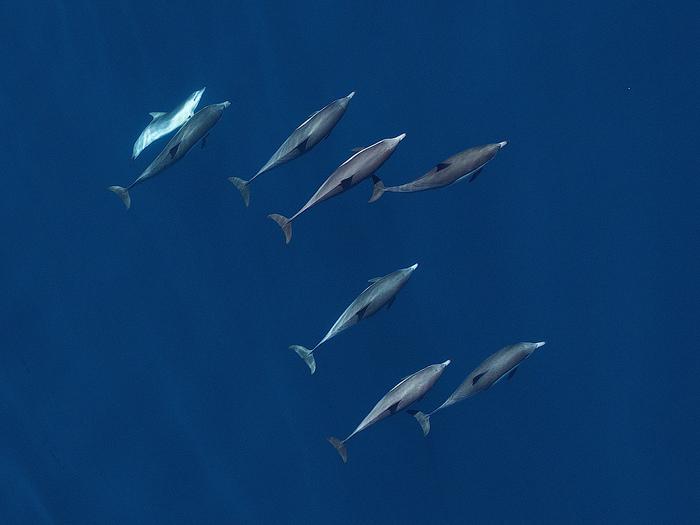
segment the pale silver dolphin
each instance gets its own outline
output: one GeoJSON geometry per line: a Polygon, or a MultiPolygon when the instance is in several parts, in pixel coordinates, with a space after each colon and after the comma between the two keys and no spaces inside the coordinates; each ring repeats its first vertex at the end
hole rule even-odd
{"type": "Polygon", "coordinates": [[[537,349],[545,345],[545,342],[530,343],[524,342],[505,347],[490,356],[471,372],[463,382],[448,398],[444,403],[428,414],[418,411],[407,411],[416,418],[426,436],[430,430],[430,417],[440,410],[474,395],[489,388],[505,377],[512,378],[520,364],[526,359],[537,349]]]}
{"type": "Polygon", "coordinates": [[[373,192],[370,202],[376,201],[386,192],[415,192],[435,189],[450,185],[461,180],[474,181],[478,176],[485,165],[506,145],[507,140],[499,143],[473,147],[463,151],[439,163],[423,176],[411,182],[399,186],[385,187],[381,179],[375,178],[373,192]]]}
{"type": "Polygon", "coordinates": [[[173,110],[169,112],[153,112],[149,113],[152,118],[151,122],[147,126],[142,132],[134,144],[132,158],[136,159],[142,151],[152,143],[162,137],[181,127],[194,113],[206,88],[205,87],[193,93],[183,102],[173,110]]]}
{"type": "Polygon", "coordinates": [[[292,234],[292,222],[300,215],[317,204],[341,193],[353,187],[374,173],[392,154],[406,134],[404,133],[396,137],[384,139],[370,146],[360,149],[338,167],[319,188],[316,192],[300,210],[290,218],[277,214],[267,215],[279,225],[285,236],[285,242],[289,244],[292,234]]]}
{"type": "Polygon", "coordinates": [[[409,267],[397,270],[387,275],[368,280],[371,284],[349,305],[322,339],[310,350],[300,345],[293,345],[289,347],[297,353],[310,368],[311,374],[315,373],[316,365],[313,353],[321,345],[341,332],[356,324],[360,321],[373,315],[385,306],[390,307],[399,292],[419,265],[415,264],[409,267]]]}
{"type": "Polygon", "coordinates": [[[328,136],[343,116],[351,99],[355,95],[354,91],[345,97],[336,100],[310,115],[303,123],[299,125],[258,172],[250,179],[246,181],[237,177],[229,177],[229,181],[239,190],[247,207],[250,201],[250,183],[259,176],[306,153],[328,136]]]}
{"type": "Polygon", "coordinates": [[[431,365],[404,378],[386,394],[381,398],[370,412],[360,423],[352,433],[342,441],[335,437],[329,437],[328,440],[338,452],[343,462],[347,463],[347,450],[345,444],[348,440],[358,433],[377,422],[406,408],[416,401],[420,400],[432,387],[440,377],[445,369],[450,363],[449,359],[442,363],[431,365]]]}
{"type": "Polygon", "coordinates": [[[222,103],[206,106],[190,118],[170,140],[161,152],[142,173],[142,174],[127,187],[111,186],[107,188],[118,195],[128,210],[130,208],[131,200],[128,190],[148,179],[153,177],[172,165],[179,160],[201,139],[205,139],[209,132],[222,116],[223,110],[229,106],[230,102],[226,101],[222,103]]]}

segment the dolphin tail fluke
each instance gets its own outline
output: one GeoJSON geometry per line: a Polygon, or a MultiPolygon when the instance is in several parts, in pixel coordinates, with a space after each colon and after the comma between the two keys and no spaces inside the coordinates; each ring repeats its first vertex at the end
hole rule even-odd
{"type": "Polygon", "coordinates": [[[126,208],[126,210],[130,208],[131,201],[129,193],[127,189],[119,186],[110,186],[108,189],[118,195],[126,208]]]}
{"type": "Polygon", "coordinates": [[[289,347],[289,348],[295,351],[302,359],[306,363],[310,370],[311,374],[314,374],[316,367],[315,358],[314,360],[313,352],[304,347],[300,345],[293,345],[289,347]]]}
{"type": "Polygon", "coordinates": [[[379,199],[383,195],[385,191],[385,187],[383,183],[380,178],[375,175],[372,176],[373,186],[373,191],[371,197],[368,202],[371,203],[379,199]]]}
{"type": "Polygon", "coordinates": [[[237,177],[229,177],[228,179],[240,192],[246,207],[250,206],[249,205],[250,199],[250,194],[249,181],[245,181],[237,177]]]}
{"type": "Polygon", "coordinates": [[[279,214],[271,214],[267,216],[274,221],[279,225],[283,232],[285,237],[285,243],[289,245],[292,235],[292,228],[291,221],[287,218],[279,214]]]}
{"type": "Polygon", "coordinates": [[[346,447],[342,441],[337,438],[331,436],[327,439],[336,450],[342,459],[343,463],[347,463],[347,451],[346,447]]]}
{"type": "Polygon", "coordinates": [[[429,421],[430,416],[423,413],[424,412],[413,410],[406,411],[415,418],[421,427],[424,436],[427,436],[430,430],[430,419],[429,421]]]}

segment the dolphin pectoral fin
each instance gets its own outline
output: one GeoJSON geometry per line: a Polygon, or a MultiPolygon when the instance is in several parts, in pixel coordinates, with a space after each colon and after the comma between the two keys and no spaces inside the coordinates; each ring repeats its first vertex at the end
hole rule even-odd
{"type": "Polygon", "coordinates": [[[164,113],[166,112],[150,112],[149,114],[152,118],[152,120],[154,120],[166,114],[164,113]]]}
{"type": "Polygon", "coordinates": [[[388,406],[387,411],[391,414],[395,414],[397,411],[398,406],[400,402],[401,401],[398,401],[389,407],[388,406]]]}
{"type": "Polygon", "coordinates": [[[512,379],[512,378],[515,374],[518,368],[516,365],[507,375],[507,378],[508,380],[512,379]]]}
{"type": "Polygon", "coordinates": [[[383,195],[385,191],[385,187],[381,179],[375,175],[372,175],[373,187],[372,194],[368,202],[371,203],[377,200],[383,195]]]}
{"type": "Polygon", "coordinates": [[[329,442],[336,450],[342,459],[343,463],[347,463],[347,451],[346,447],[342,441],[337,438],[331,436],[331,437],[327,438],[329,442]]]}
{"type": "Polygon", "coordinates": [[[340,183],[341,187],[342,185],[343,190],[345,190],[349,189],[352,185],[352,177],[347,177],[349,178],[343,179],[340,183]]]}
{"type": "Polygon", "coordinates": [[[429,420],[430,416],[423,413],[423,412],[415,410],[408,410],[407,413],[413,416],[417,421],[421,427],[424,436],[427,436],[430,430],[430,422],[429,420]]]}
{"type": "Polygon", "coordinates": [[[180,145],[180,143],[177,143],[176,145],[172,147],[169,151],[170,158],[173,159],[176,155],[180,145]]]}
{"type": "Polygon", "coordinates": [[[307,151],[307,146],[309,138],[307,136],[307,138],[297,145],[295,149],[299,151],[301,153],[303,153],[307,151]]]}
{"type": "Polygon", "coordinates": [[[205,148],[208,137],[208,134],[204,136],[201,141],[201,149],[203,149],[205,148]]]}
{"type": "Polygon", "coordinates": [[[395,300],[396,296],[393,296],[387,303],[386,308],[387,310],[390,309],[393,304],[395,300]]]}
{"type": "Polygon", "coordinates": [[[367,309],[369,305],[366,305],[358,311],[355,315],[356,316],[358,321],[362,320],[364,317],[366,313],[367,309]]]}
{"type": "Polygon", "coordinates": [[[474,181],[480,175],[483,168],[479,168],[469,175],[468,175],[467,179],[470,183],[474,181]]]}
{"type": "Polygon", "coordinates": [[[476,385],[476,383],[488,372],[486,371],[474,376],[474,378],[472,380],[472,385],[476,385]]]}
{"type": "Polygon", "coordinates": [[[440,171],[450,166],[450,163],[446,163],[442,162],[436,165],[436,171],[440,171]]]}

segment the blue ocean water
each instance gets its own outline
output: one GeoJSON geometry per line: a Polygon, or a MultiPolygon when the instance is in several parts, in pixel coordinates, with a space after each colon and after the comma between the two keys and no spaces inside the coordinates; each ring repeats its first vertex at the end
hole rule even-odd
{"type": "Polygon", "coordinates": [[[0,385],[0,523],[692,523],[700,513],[698,387],[698,287],[700,164],[697,157],[699,8],[697,2],[304,2],[115,2],[109,7],[93,1],[46,1],[1,3],[0,147],[3,154],[0,385]],[[289,247],[267,213],[294,213],[351,150],[403,132],[408,136],[378,173],[388,185],[411,181],[443,159],[471,145],[510,141],[475,183],[410,195],[389,194],[370,205],[368,183],[313,209],[296,223],[289,247]],[[405,413],[381,422],[349,441],[346,466],[324,438],[348,435],[388,388],[419,368],[451,358],[452,364],[418,408],[432,410],[489,354],[512,342],[547,340],[512,380],[440,413],[427,439],[405,413]],[[160,140],[131,162],[131,147],[153,111],[168,111],[201,86],[208,86],[202,104],[232,101],[204,149],[196,148],[170,170],[134,190],[129,212],[106,187],[131,182],[166,143],[160,140]],[[287,346],[315,344],[369,279],[418,262],[420,266],[392,307],[335,338],[319,351],[314,377],[287,346]],[[250,177],[309,113],[354,90],[358,93],[332,135],[309,154],[256,180],[248,210],[226,177],[250,177]]]}

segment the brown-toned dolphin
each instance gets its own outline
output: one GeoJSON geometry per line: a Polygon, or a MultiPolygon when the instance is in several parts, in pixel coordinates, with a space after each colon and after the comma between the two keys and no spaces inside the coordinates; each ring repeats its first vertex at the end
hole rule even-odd
{"type": "Polygon", "coordinates": [[[351,99],[355,95],[355,91],[344,97],[336,100],[315,112],[299,125],[258,172],[250,179],[246,181],[237,177],[229,177],[229,181],[239,190],[247,207],[250,201],[250,183],[259,176],[306,153],[328,136],[343,116],[351,99]]]}
{"type": "Polygon", "coordinates": [[[384,139],[355,153],[335,170],[301,209],[290,218],[277,214],[267,215],[279,225],[285,236],[285,242],[289,244],[292,234],[292,222],[300,215],[317,204],[341,193],[355,186],[378,170],[381,166],[392,154],[405,135],[404,133],[396,137],[384,139]]]}
{"type": "Polygon", "coordinates": [[[439,163],[423,176],[411,182],[399,186],[385,187],[381,180],[375,177],[373,192],[370,202],[376,201],[386,192],[417,192],[445,187],[461,180],[474,181],[478,176],[485,165],[494,158],[498,151],[508,143],[504,141],[499,143],[473,147],[463,151],[439,163]]]}
{"type": "Polygon", "coordinates": [[[290,346],[305,362],[313,374],[317,370],[313,353],[321,345],[342,331],[373,315],[385,306],[389,309],[396,296],[406,283],[419,264],[415,264],[407,268],[400,269],[382,277],[370,279],[370,284],[346,309],[336,321],[320,342],[315,345],[311,350],[299,345],[290,346]]]}
{"type": "Polygon", "coordinates": [[[230,102],[226,101],[222,103],[206,106],[191,117],[170,140],[161,152],[142,173],[138,178],[125,188],[120,186],[110,186],[108,189],[118,195],[127,209],[129,209],[131,202],[129,190],[135,186],[155,176],[178,161],[199,141],[206,138],[211,129],[220,119],[224,109],[230,106],[230,102]]]}
{"type": "Polygon", "coordinates": [[[471,372],[463,382],[449,397],[443,404],[428,414],[418,411],[407,411],[416,418],[426,436],[430,430],[430,417],[440,410],[474,395],[489,388],[505,377],[512,378],[520,364],[526,359],[537,349],[545,345],[545,341],[535,343],[523,342],[505,347],[490,356],[471,372]]]}
{"type": "Polygon", "coordinates": [[[345,464],[347,461],[347,450],[345,444],[348,440],[358,433],[377,422],[404,409],[422,398],[432,387],[442,374],[446,366],[450,365],[450,359],[442,363],[431,365],[403,379],[386,394],[381,398],[370,412],[360,423],[352,433],[342,441],[335,437],[329,437],[328,440],[338,452],[345,464]]]}

